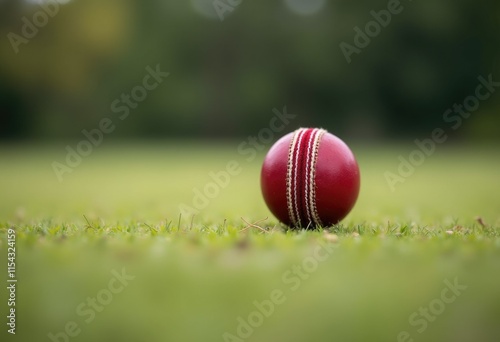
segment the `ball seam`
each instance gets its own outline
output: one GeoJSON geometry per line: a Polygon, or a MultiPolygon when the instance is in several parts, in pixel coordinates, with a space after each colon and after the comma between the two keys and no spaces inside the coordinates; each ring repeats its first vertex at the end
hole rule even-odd
{"type": "Polygon", "coordinates": [[[293,158],[295,154],[295,145],[298,135],[299,129],[293,133],[289,148],[287,168],[286,187],[287,195],[286,193],[287,198],[287,202],[288,212],[291,223],[295,226],[297,225],[297,220],[296,222],[293,204],[292,186],[293,162],[293,158]]]}
{"type": "Polygon", "coordinates": [[[313,163],[311,170],[309,181],[310,183],[310,200],[309,202],[311,206],[310,210],[311,210],[314,223],[318,226],[324,226],[321,220],[317,209],[316,196],[316,191],[317,187],[316,180],[316,170],[320,143],[322,138],[326,131],[321,128],[316,135],[313,143],[312,160],[313,158],[312,164],[313,163]]]}

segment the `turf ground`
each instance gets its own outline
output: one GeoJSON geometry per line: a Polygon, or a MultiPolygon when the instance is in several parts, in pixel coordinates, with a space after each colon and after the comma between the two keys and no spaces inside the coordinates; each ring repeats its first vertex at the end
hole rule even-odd
{"type": "Polygon", "coordinates": [[[362,174],[361,193],[356,207],[341,225],[318,231],[287,231],[270,215],[260,196],[259,173],[263,153],[250,162],[236,152],[237,143],[215,144],[157,144],[101,146],[60,183],[52,170],[50,163],[64,159],[64,146],[31,147],[9,146],[0,147],[0,233],[1,267],[0,311],[5,322],[7,314],[7,229],[16,229],[16,336],[9,335],[4,322],[1,341],[399,341],[498,341],[500,336],[500,153],[494,146],[442,147],[392,192],[386,182],[384,172],[397,172],[399,154],[406,157],[414,146],[374,147],[354,146],[362,174]],[[192,205],[193,189],[202,189],[211,180],[208,173],[223,170],[230,159],[239,162],[243,171],[194,217],[179,217],[179,204],[192,205]],[[257,221],[257,227],[247,225],[257,221]]]}

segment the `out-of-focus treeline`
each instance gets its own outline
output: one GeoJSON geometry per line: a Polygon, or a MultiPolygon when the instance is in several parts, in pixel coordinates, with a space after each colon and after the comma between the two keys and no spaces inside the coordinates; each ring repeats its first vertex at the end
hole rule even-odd
{"type": "MultiPolygon", "coordinates": [[[[275,108],[287,107],[288,112],[298,115],[289,131],[299,126],[322,126],[342,136],[365,139],[413,139],[428,135],[437,127],[450,128],[442,118],[445,111],[474,93],[480,75],[500,81],[500,2],[496,0],[400,0],[402,9],[360,52],[351,55],[349,64],[340,47],[342,41],[354,46],[356,25],[363,30],[366,24],[375,19],[370,12],[387,9],[389,0],[320,0],[244,1],[224,13],[224,21],[219,17],[211,0],[84,0],[60,1],[57,14],[51,16],[32,38],[13,47],[13,34],[21,36],[26,20],[32,22],[44,1],[0,0],[0,139],[30,140],[79,139],[82,130],[98,127],[101,118],[118,116],[111,109],[112,102],[142,83],[148,65],[171,74],[136,107],[125,120],[118,120],[112,138],[244,137],[267,126],[275,108]]],[[[481,102],[478,110],[471,114],[460,128],[451,132],[455,139],[493,140],[500,137],[500,93],[481,102]]]]}

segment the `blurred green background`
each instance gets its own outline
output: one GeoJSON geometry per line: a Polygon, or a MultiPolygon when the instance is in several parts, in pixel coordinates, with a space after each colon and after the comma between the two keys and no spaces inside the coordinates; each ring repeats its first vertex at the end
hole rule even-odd
{"type": "MultiPolygon", "coordinates": [[[[160,64],[163,71],[170,72],[169,78],[132,112],[108,138],[113,139],[146,138],[240,138],[266,127],[274,107],[288,106],[290,112],[299,115],[295,126],[321,126],[351,140],[413,139],[443,125],[442,115],[445,110],[473,93],[480,75],[500,79],[500,2],[492,0],[439,0],[401,1],[402,13],[393,16],[390,23],[348,64],[340,48],[342,42],[353,44],[356,26],[363,28],[373,18],[369,11],[387,9],[388,0],[315,0],[243,1],[220,20],[211,0],[166,1],[152,0],[61,0],[58,12],[26,43],[19,44],[17,54],[8,37],[12,33],[21,35],[25,17],[32,22],[41,5],[51,1],[35,0],[2,0],[0,6],[0,139],[36,141],[82,139],[81,130],[96,128],[101,118],[116,118],[110,107],[114,100],[141,83],[146,67],[160,64]]],[[[462,128],[452,133],[454,140],[498,140],[500,96],[483,103],[462,128]]]]}
{"type": "Polygon", "coordinates": [[[443,119],[443,112],[475,93],[479,75],[500,82],[500,2],[492,0],[402,0],[402,11],[348,63],[340,47],[341,43],[354,44],[356,29],[374,20],[371,11],[386,10],[389,0],[315,0],[243,1],[220,19],[211,0],[52,0],[0,0],[0,265],[0,282],[6,284],[7,231],[16,228],[17,268],[17,336],[6,333],[8,287],[0,285],[1,341],[51,341],[49,334],[61,333],[70,321],[77,322],[82,333],[68,341],[223,341],[224,332],[236,333],[239,317],[247,317],[274,289],[282,289],[288,299],[245,341],[394,341],[406,330],[415,341],[498,341],[500,309],[500,205],[499,94],[480,102],[479,108],[457,129],[443,119]],[[288,231],[271,216],[260,194],[259,173],[264,154],[278,133],[250,159],[237,148],[268,126],[271,119],[286,106],[288,112],[296,116],[285,131],[302,126],[322,126],[346,141],[355,153],[361,169],[362,183],[358,204],[342,224],[327,231],[288,231]],[[415,148],[414,139],[427,139],[435,128],[443,128],[450,139],[391,192],[383,173],[398,172],[399,156],[407,157],[415,148]],[[81,131],[97,129],[104,118],[117,126],[76,170],[59,181],[51,166],[53,161],[66,162],[66,145],[74,148],[84,137],[81,131]],[[240,163],[242,172],[195,216],[179,218],[179,204],[192,205],[195,191],[213,181],[208,174],[223,170],[231,159],[240,163]],[[80,303],[106,289],[114,270],[125,270],[136,278],[88,325],[76,311],[80,303]],[[422,333],[409,321],[411,315],[438,299],[447,279],[469,287],[422,333]],[[158,67],[170,75],[123,119],[111,106],[143,82],[148,67],[158,67]],[[334,252],[294,293],[281,276],[310,257],[316,246],[328,243],[334,252]],[[244,220],[261,224],[266,230],[250,229],[244,220]],[[35,20],[44,25],[28,28],[35,20]]]}

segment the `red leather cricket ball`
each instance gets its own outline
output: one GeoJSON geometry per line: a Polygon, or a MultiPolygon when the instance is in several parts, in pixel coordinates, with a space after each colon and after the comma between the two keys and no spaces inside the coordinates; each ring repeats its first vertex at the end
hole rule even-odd
{"type": "Polygon", "coordinates": [[[312,128],[301,128],[293,132],[285,135],[272,146],[265,158],[261,172],[261,187],[264,199],[271,212],[282,222],[290,227],[305,228],[324,227],[334,225],[344,218],[353,207],[358,197],[360,185],[360,174],[357,162],[353,154],[347,145],[337,137],[322,129],[312,128]]]}

